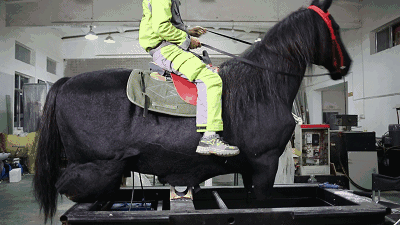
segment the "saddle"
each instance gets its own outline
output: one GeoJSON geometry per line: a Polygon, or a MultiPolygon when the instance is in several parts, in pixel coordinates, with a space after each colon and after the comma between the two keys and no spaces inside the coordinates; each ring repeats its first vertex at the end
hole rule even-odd
{"type": "Polygon", "coordinates": [[[165,71],[153,63],[150,63],[150,71],[136,70],[132,71],[128,80],[127,87],[127,95],[129,100],[137,106],[144,108],[144,116],[146,116],[148,110],[170,115],[186,117],[196,117],[197,89],[195,84],[182,77],[172,73],[165,71]]]}
{"type": "MultiPolygon", "coordinates": [[[[129,100],[140,107],[144,108],[144,116],[146,116],[148,110],[161,113],[177,116],[190,117],[196,117],[197,93],[197,88],[195,84],[184,78],[169,71],[165,70],[153,62],[149,62],[150,71],[136,70],[132,71],[128,80],[127,87],[127,95],[129,100]]],[[[203,50],[203,56],[193,53],[208,66],[212,68],[211,61],[207,52],[203,50]]]]}

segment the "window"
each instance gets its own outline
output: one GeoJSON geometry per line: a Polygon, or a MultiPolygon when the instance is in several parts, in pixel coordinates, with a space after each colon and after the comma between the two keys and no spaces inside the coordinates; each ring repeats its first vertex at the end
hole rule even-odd
{"type": "Polygon", "coordinates": [[[23,127],[24,123],[24,119],[23,96],[23,85],[29,82],[29,78],[21,75],[19,74],[15,74],[15,86],[14,105],[14,127],[23,127]]]}
{"type": "Polygon", "coordinates": [[[400,23],[399,23],[395,25],[394,25],[392,29],[393,29],[393,45],[395,46],[400,44],[400,23]]]}
{"type": "Polygon", "coordinates": [[[390,29],[388,28],[385,29],[376,33],[376,45],[377,50],[375,51],[379,52],[384,50],[390,48],[390,29]]]}
{"type": "Polygon", "coordinates": [[[370,53],[376,53],[390,48],[400,44],[400,23],[398,18],[397,23],[393,21],[379,28],[373,32],[375,35],[374,39],[375,45],[374,51],[370,53]]]}
{"type": "Polygon", "coordinates": [[[31,65],[34,65],[34,57],[33,50],[29,48],[18,42],[16,42],[15,45],[15,59],[19,60],[20,61],[24,62],[31,65]]]}
{"type": "Polygon", "coordinates": [[[47,88],[47,92],[49,90],[54,83],[46,81],[45,81],[38,79],[38,82],[36,83],[41,84],[46,84],[47,88]]]}
{"type": "Polygon", "coordinates": [[[47,72],[54,74],[56,74],[56,67],[57,63],[56,61],[49,58],[47,58],[47,72]]]}

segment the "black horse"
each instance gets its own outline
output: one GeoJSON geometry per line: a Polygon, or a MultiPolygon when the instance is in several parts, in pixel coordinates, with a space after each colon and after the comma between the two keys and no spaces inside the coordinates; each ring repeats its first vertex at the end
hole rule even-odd
{"type": "MultiPolygon", "coordinates": [[[[214,156],[203,156],[195,153],[201,134],[196,132],[195,118],[184,118],[149,112],[147,117],[143,118],[143,109],[132,104],[126,96],[126,86],[131,70],[106,70],[86,73],[70,78],[63,78],[55,83],[48,94],[41,121],[34,181],[35,194],[46,219],[54,217],[56,209],[58,193],[67,195],[76,202],[85,202],[109,198],[119,189],[122,175],[126,170],[157,175],[160,181],[175,186],[195,186],[207,179],[221,174],[241,173],[246,188],[253,190],[258,200],[266,200],[271,192],[278,166],[278,160],[291,136],[295,125],[291,112],[294,99],[297,93],[307,67],[313,64],[321,65],[330,71],[332,79],[338,79],[347,74],[351,64],[351,60],[340,38],[339,27],[330,15],[337,42],[332,41],[331,33],[323,19],[313,9],[301,8],[278,23],[266,33],[262,41],[255,43],[240,56],[274,70],[270,71],[233,59],[226,62],[220,67],[220,75],[223,81],[223,112],[224,130],[221,135],[230,143],[239,147],[241,152],[238,156],[226,158],[214,156]],[[68,161],[66,168],[62,170],[59,165],[63,151],[68,161]],[[299,75],[290,76],[274,71],[299,75]]],[[[322,3],[317,0],[311,3],[326,12],[333,0],[327,0],[322,3]]]]}

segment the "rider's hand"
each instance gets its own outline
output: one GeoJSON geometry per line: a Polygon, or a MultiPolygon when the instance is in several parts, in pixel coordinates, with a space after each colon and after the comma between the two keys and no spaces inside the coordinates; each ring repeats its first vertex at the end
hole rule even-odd
{"type": "Polygon", "coordinates": [[[206,29],[199,26],[195,26],[197,27],[194,27],[188,30],[188,32],[190,36],[199,37],[205,33],[206,33],[207,30],[206,29]]]}
{"type": "Polygon", "coordinates": [[[191,38],[191,42],[189,48],[192,49],[198,48],[201,47],[201,42],[195,37],[189,37],[191,38]]]}

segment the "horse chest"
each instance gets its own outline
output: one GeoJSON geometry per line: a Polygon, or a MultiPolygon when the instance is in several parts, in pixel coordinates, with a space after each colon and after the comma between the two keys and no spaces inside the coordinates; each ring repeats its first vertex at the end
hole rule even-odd
{"type": "Polygon", "coordinates": [[[243,150],[255,154],[267,151],[269,149],[284,148],[289,140],[292,133],[294,129],[295,122],[290,112],[287,107],[275,108],[268,107],[267,105],[259,105],[258,110],[248,116],[248,118],[243,125],[242,137],[243,137],[242,145],[243,150]]]}

